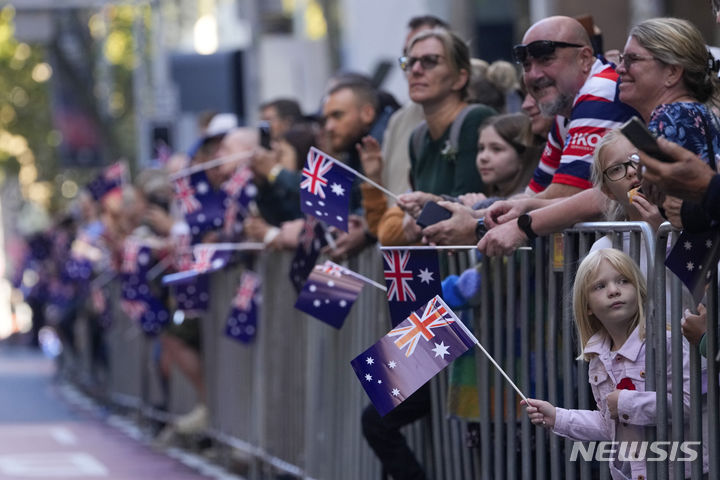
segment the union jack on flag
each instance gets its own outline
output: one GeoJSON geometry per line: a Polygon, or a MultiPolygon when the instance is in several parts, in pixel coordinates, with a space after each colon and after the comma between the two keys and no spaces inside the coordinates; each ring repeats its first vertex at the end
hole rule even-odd
{"type": "Polygon", "coordinates": [[[477,340],[439,296],[436,296],[370,347],[351,361],[351,366],[376,409],[383,416],[405,400],[424,384],[459,356],[476,344],[477,340]],[[403,352],[404,347],[419,351],[413,356],[411,350],[403,352]],[[427,340],[419,343],[420,335],[427,340]]]}
{"type": "Polygon", "coordinates": [[[252,171],[247,167],[237,170],[232,177],[223,184],[222,189],[229,195],[233,197],[237,196],[249,183],[253,178],[252,171]]]}
{"type": "Polygon", "coordinates": [[[245,311],[249,310],[250,303],[253,299],[256,293],[257,288],[259,285],[259,280],[258,275],[253,272],[248,271],[243,273],[238,290],[234,299],[234,306],[239,309],[245,311]]]}
{"type": "Polygon", "coordinates": [[[384,271],[385,277],[388,283],[388,287],[387,296],[390,301],[395,300],[403,302],[408,300],[415,301],[415,295],[408,282],[413,279],[413,275],[412,271],[407,269],[407,265],[410,257],[410,251],[392,250],[383,252],[383,256],[388,266],[384,271]]]}
{"type": "Polygon", "coordinates": [[[250,270],[243,273],[243,274],[226,323],[225,332],[227,336],[240,342],[245,343],[250,343],[256,338],[259,309],[261,301],[259,293],[260,285],[260,280],[258,275],[250,270]]]}
{"type": "Polygon", "coordinates": [[[216,250],[215,246],[199,244],[201,245],[195,245],[193,249],[193,254],[195,258],[192,268],[200,273],[208,272],[213,265],[213,260],[216,250]]]}
{"type": "Polygon", "coordinates": [[[300,185],[301,210],[305,213],[347,232],[350,199],[354,176],[336,160],[312,146],[308,154],[305,166],[302,171],[303,180],[300,185]]]}
{"type": "Polygon", "coordinates": [[[301,189],[305,189],[313,195],[317,195],[324,199],[325,195],[323,188],[328,185],[328,181],[325,175],[333,168],[334,160],[318,150],[311,149],[308,153],[306,166],[302,170],[303,179],[300,186],[301,189]]]}
{"type": "Polygon", "coordinates": [[[137,273],[138,269],[138,255],[142,246],[141,243],[136,240],[131,238],[127,238],[124,243],[123,250],[123,260],[121,268],[121,273],[137,273]]]}
{"type": "Polygon", "coordinates": [[[410,323],[407,325],[401,325],[390,331],[387,335],[391,337],[400,337],[393,342],[401,350],[408,346],[405,356],[410,357],[413,353],[421,337],[428,341],[432,340],[435,336],[432,329],[448,326],[455,321],[453,315],[448,315],[449,310],[444,303],[438,301],[439,297],[435,296],[425,307],[421,315],[414,311],[407,319],[410,323]]]}
{"type": "Polygon", "coordinates": [[[201,209],[202,205],[195,195],[195,190],[190,181],[189,177],[182,177],[174,181],[174,183],[176,198],[178,200],[181,209],[184,214],[192,213],[201,209]]]}
{"type": "Polygon", "coordinates": [[[433,248],[423,249],[407,249],[387,247],[381,247],[384,264],[384,274],[387,288],[388,302],[392,325],[395,326],[436,295],[440,295],[442,291],[439,272],[439,263],[437,251],[433,248]]]}

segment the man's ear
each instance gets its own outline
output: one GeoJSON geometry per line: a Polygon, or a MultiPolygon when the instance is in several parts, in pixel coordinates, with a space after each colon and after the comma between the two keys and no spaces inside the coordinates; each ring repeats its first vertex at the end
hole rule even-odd
{"type": "Polygon", "coordinates": [[[580,51],[579,55],[580,55],[583,67],[585,73],[589,73],[591,68],[594,63],[595,59],[594,53],[591,47],[585,45],[580,51]]]}
{"type": "Polygon", "coordinates": [[[370,125],[375,121],[376,112],[372,105],[367,103],[362,105],[360,111],[360,117],[363,123],[370,125]]]}

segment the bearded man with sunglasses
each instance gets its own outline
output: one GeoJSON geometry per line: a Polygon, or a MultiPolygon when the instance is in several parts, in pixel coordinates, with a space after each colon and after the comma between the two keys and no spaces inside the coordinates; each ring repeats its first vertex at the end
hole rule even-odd
{"type": "MultiPolygon", "coordinates": [[[[484,214],[484,226],[490,229],[478,243],[478,248],[484,253],[491,255],[507,254],[528,240],[533,240],[537,233],[528,212],[591,188],[590,171],[595,146],[605,132],[620,125],[637,113],[618,99],[618,76],[612,65],[594,56],[590,38],[581,23],[571,17],[555,16],[541,20],[530,27],[524,36],[522,44],[516,45],[513,50],[516,61],[523,66],[523,79],[529,94],[535,98],[543,114],[557,118],[538,167],[524,194],[512,199],[496,202],[484,212],[475,212],[474,217],[484,214]]],[[[474,239],[475,226],[467,212],[463,212],[461,206],[442,204],[454,213],[449,220],[427,227],[422,233],[429,241],[444,244],[465,243],[474,239]]],[[[592,193],[582,194],[589,196],[580,205],[589,207],[586,213],[576,209],[580,219],[602,214],[602,201],[592,193]]]]}

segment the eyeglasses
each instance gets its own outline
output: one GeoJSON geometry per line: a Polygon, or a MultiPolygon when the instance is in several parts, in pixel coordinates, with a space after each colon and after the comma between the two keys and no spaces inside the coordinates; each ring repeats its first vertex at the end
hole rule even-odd
{"type": "Polygon", "coordinates": [[[543,59],[553,55],[556,49],[561,48],[581,48],[584,46],[577,44],[557,41],[543,40],[537,40],[526,45],[520,44],[513,47],[514,58],[518,64],[525,64],[529,57],[537,59],[543,59]]]}
{"type": "Polygon", "coordinates": [[[645,56],[632,53],[626,54],[620,54],[619,57],[618,66],[624,65],[626,69],[630,69],[633,64],[640,61],[647,61],[656,59],[652,56],[645,56]]]}
{"type": "Polygon", "coordinates": [[[403,71],[408,71],[412,70],[415,64],[419,61],[423,70],[430,70],[436,67],[439,63],[439,60],[444,56],[437,54],[427,54],[419,57],[403,56],[398,59],[400,66],[403,71]]]}
{"type": "Polygon", "coordinates": [[[626,177],[628,168],[631,167],[637,171],[639,166],[640,158],[637,153],[633,153],[627,157],[628,161],[618,164],[609,167],[602,172],[610,181],[618,181],[626,177]]]}

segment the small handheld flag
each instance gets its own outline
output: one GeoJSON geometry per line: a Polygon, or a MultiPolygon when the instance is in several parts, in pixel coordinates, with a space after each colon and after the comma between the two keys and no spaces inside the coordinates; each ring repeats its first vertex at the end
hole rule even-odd
{"type": "Polygon", "coordinates": [[[323,265],[317,265],[312,271],[295,304],[295,308],[304,312],[336,328],[341,328],[352,306],[356,300],[365,282],[361,279],[347,273],[346,269],[330,261],[323,265]]]}
{"type": "Polygon", "coordinates": [[[348,232],[348,221],[350,196],[353,180],[353,174],[341,167],[339,162],[313,146],[308,154],[305,166],[302,171],[302,178],[300,186],[300,198],[302,211],[344,231],[348,232]]]}
{"type": "Polygon", "coordinates": [[[259,305],[260,279],[258,275],[251,271],[246,271],[242,275],[227,321],[225,331],[227,336],[243,343],[250,343],[254,340],[257,330],[257,321],[259,305]]]}
{"type": "Polygon", "coordinates": [[[470,332],[438,295],[424,305],[368,349],[351,361],[351,365],[366,392],[380,414],[384,416],[454,360],[478,342],[470,332]]]}
{"type": "Polygon", "coordinates": [[[692,294],[696,302],[700,301],[704,294],[705,286],[709,279],[714,267],[717,265],[720,254],[720,230],[713,229],[708,231],[699,233],[690,233],[683,231],[666,259],[665,264],[687,287],[692,294]]]}

